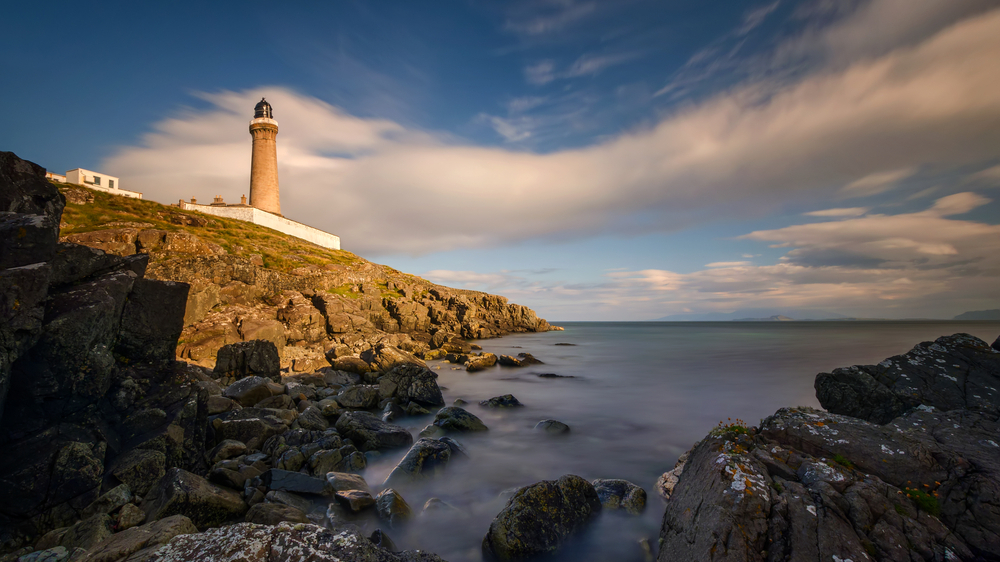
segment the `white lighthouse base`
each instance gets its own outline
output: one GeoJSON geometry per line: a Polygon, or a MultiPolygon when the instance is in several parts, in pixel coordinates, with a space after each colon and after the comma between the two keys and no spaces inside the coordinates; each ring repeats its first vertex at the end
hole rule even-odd
{"type": "Polygon", "coordinates": [[[334,235],[289,219],[249,206],[239,205],[205,205],[180,201],[179,205],[182,210],[196,211],[211,215],[240,220],[269,228],[288,235],[296,237],[328,249],[337,250],[341,249],[339,236],[334,235]]]}

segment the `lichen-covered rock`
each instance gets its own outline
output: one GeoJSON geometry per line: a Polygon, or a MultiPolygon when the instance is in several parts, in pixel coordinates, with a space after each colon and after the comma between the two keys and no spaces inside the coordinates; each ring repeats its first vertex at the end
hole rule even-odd
{"type": "Polygon", "coordinates": [[[148,520],[153,521],[174,515],[183,515],[191,519],[194,524],[201,529],[220,524],[233,519],[242,518],[248,508],[237,493],[214,485],[198,475],[176,468],[171,468],[143,500],[141,507],[146,514],[148,520]]]}
{"type": "Polygon", "coordinates": [[[84,510],[84,515],[88,516],[96,514],[106,514],[114,512],[131,501],[133,497],[130,489],[127,484],[121,484],[105,493],[91,504],[84,510]]]}
{"type": "Polygon", "coordinates": [[[352,440],[361,451],[367,451],[408,447],[413,443],[413,438],[409,431],[399,426],[387,423],[366,412],[346,412],[339,417],[336,423],[336,430],[343,436],[352,440]]]}
{"type": "Polygon", "coordinates": [[[269,526],[244,523],[210,530],[203,533],[179,536],[148,558],[148,562],[190,562],[210,560],[238,560],[242,562],[333,562],[340,561],[363,562],[395,562],[414,561],[433,562],[442,560],[429,553],[408,552],[392,553],[380,548],[358,532],[347,528],[330,530],[310,524],[293,524],[284,522],[274,526],[269,526]]]}
{"type": "Polygon", "coordinates": [[[444,406],[444,400],[439,386],[436,381],[437,375],[427,368],[416,365],[400,365],[392,369],[379,379],[379,398],[384,399],[396,398],[400,403],[413,402],[430,407],[444,406]]]}
{"type": "Polygon", "coordinates": [[[1000,354],[984,341],[967,334],[955,334],[939,338],[934,342],[923,342],[904,355],[891,357],[876,365],[854,366],[817,375],[815,382],[817,398],[828,411],[884,424],[908,410],[922,405],[946,411],[960,409],[985,412],[994,415],[1000,414],[1000,386],[997,381],[1000,370],[1000,354]]]}
{"type": "Polygon", "coordinates": [[[331,472],[326,475],[326,479],[331,489],[335,491],[356,490],[361,490],[371,493],[369,486],[363,477],[356,474],[340,472],[331,472]]]}
{"type": "Polygon", "coordinates": [[[566,475],[555,481],[544,481],[519,489],[508,501],[506,506],[493,520],[482,544],[483,553],[487,558],[499,560],[521,560],[541,555],[555,553],[566,539],[584,527],[601,508],[601,504],[593,485],[576,475],[566,475]]]}
{"type": "Polygon", "coordinates": [[[232,377],[238,380],[248,376],[259,376],[275,381],[280,381],[280,359],[276,345],[268,340],[257,339],[249,341],[239,342],[222,346],[217,353],[214,371],[215,378],[232,377]]]}
{"type": "Polygon", "coordinates": [[[224,439],[208,453],[209,462],[213,465],[221,461],[237,457],[246,453],[247,449],[245,443],[232,439],[224,439]]]}
{"type": "Polygon", "coordinates": [[[640,515],[646,508],[646,491],[630,481],[619,479],[597,479],[592,482],[604,509],[613,510],[621,509],[632,515],[640,515]]]}
{"type": "Polygon", "coordinates": [[[413,510],[399,492],[391,488],[386,488],[378,494],[375,500],[378,517],[392,528],[396,528],[404,524],[413,517],[413,510]]]}
{"type": "Polygon", "coordinates": [[[145,522],[145,513],[139,507],[131,503],[127,503],[120,509],[116,519],[116,531],[122,531],[140,525],[145,522]]]}
{"type": "Polygon", "coordinates": [[[488,431],[488,427],[477,416],[458,406],[444,407],[436,414],[432,425],[441,429],[447,432],[456,432],[460,433],[488,431]]]}
{"type": "Polygon", "coordinates": [[[387,476],[383,486],[389,487],[407,483],[417,480],[432,477],[442,472],[452,456],[452,450],[448,444],[435,439],[421,438],[415,443],[387,476]]]}
{"type": "Polygon", "coordinates": [[[426,367],[425,362],[411,354],[396,347],[388,345],[379,344],[375,347],[364,352],[359,357],[367,363],[368,363],[372,371],[385,373],[398,366],[403,365],[416,365],[422,367],[426,367]]]}
{"type": "Polygon", "coordinates": [[[334,496],[337,501],[354,513],[358,513],[375,505],[375,501],[369,492],[362,490],[344,490],[335,492],[334,496]]]}
{"type": "Polygon", "coordinates": [[[380,402],[379,393],[379,386],[375,385],[354,385],[344,389],[336,396],[336,400],[343,408],[358,409],[369,409],[376,408],[380,402]]]}

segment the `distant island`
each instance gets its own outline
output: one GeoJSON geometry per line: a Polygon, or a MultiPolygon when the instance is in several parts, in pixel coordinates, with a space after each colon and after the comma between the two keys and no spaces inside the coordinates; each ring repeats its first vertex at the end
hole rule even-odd
{"type": "Polygon", "coordinates": [[[953,320],[1000,320],[1000,309],[991,309],[993,310],[971,311],[963,313],[954,317],[953,320]]]}

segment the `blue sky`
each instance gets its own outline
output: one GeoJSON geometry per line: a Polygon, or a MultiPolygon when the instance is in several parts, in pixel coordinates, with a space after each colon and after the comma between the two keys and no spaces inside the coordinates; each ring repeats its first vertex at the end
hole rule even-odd
{"type": "Polygon", "coordinates": [[[248,186],[250,145],[246,124],[260,95],[268,96],[281,129],[277,140],[284,214],[341,236],[346,250],[444,284],[501,293],[553,320],[645,320],[676,314],[758,309],[821,309],[849,316],[946,318],[967,310],[1000,308],[1000,94],[1000,9],[994,0],[822,0],[759,2],[536,0],[530,1],[340,2],[283,7],[272,3],[23,3],[7,8],[8,31],[2,38],[0,100],[7,109],[0,147],[58,172],[77,167],[102,170],[161,203],[220,194],[235,202],[248,186]]]}

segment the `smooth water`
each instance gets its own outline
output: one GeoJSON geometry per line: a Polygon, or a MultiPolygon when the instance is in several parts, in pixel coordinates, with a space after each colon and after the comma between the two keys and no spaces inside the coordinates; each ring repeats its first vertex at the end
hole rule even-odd
{"type": "MultiPolygon", "coordinates": [[[[920,342],[959,332],[970,333],[991,343],[1000,333],[1000,322],[838,322],[564,323],[565,331],[510,336],[477,342],[487,351],[499,354],[531,353],[545,364],[519,368],[496,367],[473,374],[443,361],[431,361],[448,406],[458,397],[470,402],[465,408],[481,418],[490,430],[484,434],[454,436],[472,453],[469,461],[453,461],[440,477],[398,490],[417,512],[430,497],[438,497],[456,508],[425,514],[403,529],[386,530],[400,548],[429,550],[452,562],[481,560],[481,541],[495,515],[504,508],[510,489],[571,473],[587,478],[624,478],[647,490],[647,509],[640,518],[605,512],[556,558],[561,561],[643,560],[638,540],[646,536],[655,547],[664,506],[652,486],[658,477],[673,466],[678,456],[723,420],[740,418],[752,425],[784,406],[818,406],[812,383],[817,373],[855,364],[874,364],[890,356],[904,353],[920,342]],[[526,407],[499,411],[478,406],[480,400],[513,393],[526,407]],[[551,436],[532,429],[542,419],[558,419],[573,428],[568,436],[551,436]],[[574,378],[540,378],[539,373],[553,373],[574,378]]],[[[375,489],[406,451],[398,451],[371,462],[364,476],[375,489]]],[[[401,422],[416,435],[433,417],[406,418],[401,422]]]]}

